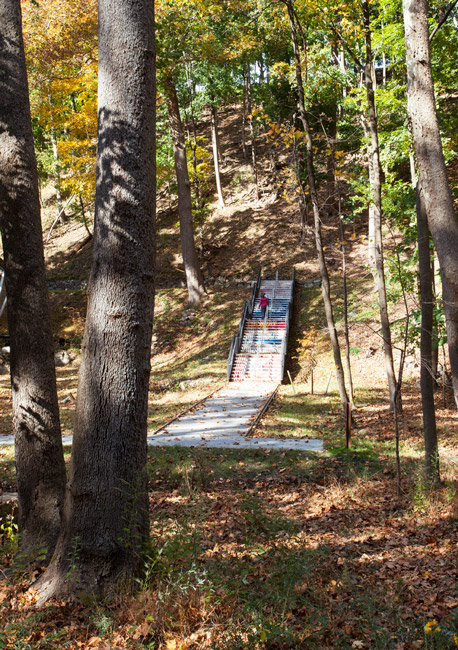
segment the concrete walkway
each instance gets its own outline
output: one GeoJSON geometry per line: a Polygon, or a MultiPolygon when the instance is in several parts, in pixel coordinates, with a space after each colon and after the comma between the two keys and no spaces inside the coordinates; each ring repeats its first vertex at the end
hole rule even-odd
{"type": "MultiPolygon", "coordinates": [[[[269,383],[233,382],[214,393],[204,401],[169,424],[148,436],[148,446],[174,446],[195,447],[269,449],[283,450],[287,449],[318,452],[323,451],[323,441],[318,439],[274,438],[249,438],[245,437],[257,416],[277,385],[269,383]]],[[[14,437],[10,435],[0,436],[0,444],[14,445],[14,437]]],[[[62,438],[64,445],[71,445],[73,436],[68,435],[62,438]]]]}
{"type": "Polygon", "coordinates": [[[260,411],[277,386],[275,383],[245,382],[232,382],[212,395],[199,405],[162,429],[148,437],[148,444],[156,446],[195,446],[225,448],[249,448],[290,449],[323,451],[323,441],[313,439],[245,438],[252,424],[260,411]]]}

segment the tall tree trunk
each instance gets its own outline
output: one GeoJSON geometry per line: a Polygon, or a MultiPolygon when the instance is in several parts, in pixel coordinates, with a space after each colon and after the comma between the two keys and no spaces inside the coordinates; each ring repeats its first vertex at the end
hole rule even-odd
{"type": "Polygon", "coordinates": [[[246,76],[245,69],[243,69],[243,86],[242,109],[242,149],[245,162],[247,158],[246,145],[245,129],[246,121],[246,76]]]}
{"type": "Polygon", "coordinates": [[[7,312],[11,346],[11,373],[13,422],[19,502],[19,529],[21,533],[21,552],[32,560],[33,554],[46,547],[48,555],[52,554],[59,531],[65,484],[65,472],[60,427],[51,329],[43,250],[37,170],[34,148],[21,24],[20,0],[3,0],[0,4],[0,85],[2,89],[2,98],[0,102],[0,223],[2,233],[8,302],[7,312]]]}
{"type": "Polygon", "coordinates": [[[449,353],[455,402],[458,408],[458,223],[454,210],[443,153],[435,102],[433,77],[432,79],[428,26],[428,8],[426,0],[403,0],[407,71],[408,112],[411,122],[421,188],[429,226],[438,256],[441,274],[449,353]]]}
{"type": "Polygon", "coordinates": [[[299,114],[306,136],[307,166],[309,185],[314,217],[315,233],[315,241],[322,283],[322,295],[334,359],[339,393],[344,412],[348,407],[349,400],[345,386],[345,380],[338,337],[334,319],[330,290],[329,278],[323,249],[321,233],[321,222],[313,162],[313,144],[309,125],[306,113],[304,91],[297,36],[292,0],[285,0],[288,12],[295,62],[296,81],[298,94],[299,114]]]}
{"type": "MultiPolygon", "coordinates": [[[[376,278],[376,233],[375,229],[376,219],[376,205],[372,196],[368,206],[368,265],[374,278],[376,278]]],[[[367,160],[368,168],[369,184],[371,191],[375,184],[374,165],[374,161],[369,151],[368,154],[367,160]]],[[[367,116],[364,114],[361,115],[361,121],[366,139],[367,138],[370,142],[370,131],[367,116]]]]}
{"type": "MultiPolygon", "coordinates": [[[[330,110],[328,116],[328,125],[326,126],[321,119],[322,128],[326,138],[328,152],[330,153],[326,155],[326,196],[327,216],[333,218],[338,212],[338,195],[336,178],[335,159],[335,155],[337,139],[337,120],[338,116],[337,103],[336,98],[330,98],[330,110]]],[[[332,65],[338,65],[338,53],[336,43],[332,44],[332,65]]]]}
{"type": "Polygon", "coordinates": [[[186,68],[188,87],[190,99],[190,112],[193,136],[192,139],[192,157],[194,177],[194,187],[197,206],[200,202],[200,190],[199,181],[197,173],[197,131],[194,110],[194,86],[192,76],[192,64],[189,64],[186,68]]]}
{"type": "Polygon", "coordinates": [[[114,594],[120,585],[128,585],[141,560],[144,545],[148,537],[148,510],[146,464],[147,406],[154,296],[155,124],[154,6],[152,0],[131,0],[128,4],[114,0],[99,0],[99,64],[97,173],[93,260],[88,292],[88,307],[79,378],[71,465],[64,509],[63,524],[53,561],[39,582],[41,602],[52,596],[71,598],[114,594]]]}
{"type": "Polygon", "coordinates": [[[338,212],[339,226],[341,241],[342,263],[343,295],[344,319],[345,344],[346,352],[346,362],[348,382],[350,398],[351,403],[354,403],[354,393],[351,366],[350,344],[348,316],[348,296],[347,277],[345,241],[344,225],[343,220],[341,196],[339,183],[337,180],[338,206],[338,212]]]}
{"type": "Polygon", "coordinates": [[[388,382],[390,402],[390,409],[394,410],[394,399],[398,394],[398,411],[401,411],[401,393],[396,391],[396,377],[394,367],[391,334],[386,295],[383,252],[382,231],[382,172],[380,160],[378,137],[378,129],[372,75],[373,70],[370,19],[370,10],[368,1],[364,0],[362,3],[366,50],[366,59],[364,69],[364,80],[368,104],[368,109],[365,121],[367,131],[370,141],[369,158],[369,173],[371,182],[372,198],[370,210],[373,220],[375,268],[374,279],[378,297],[385,361],[385,366],[388,382]]]}
{"type": "Polygon", "coordinates": [[[251,141],[252,165],[255,186],[256,200],[259,200],[259,189],[257,169],[256,143],[254,125],[252,114],[253,106],[252,108],[251,87],[251,82],[250,65],[248,62],[246,70],[246,79],[247,101],[247,108],[249,116],[249,122],[251,141]]]}
{"type": "MultiPolygon", "coordinates": [[[[303,184],[301,179],[302,173],[301,173],[305,166],[304,163],[303,158],[297,144],[296,133],[295,128],[292,129],[293,137],[292,149],[297,189],[299,190],[299,222],[301,230],[300,244],[304,243],[306,231],[308,226],[308,215],[307,196],[305,193],[303,184]]],[[[295,117],[294,116],[293,125],[294,126],[295,117]]]]}
{"type": "Polygon", "coordinates": [[[214,163],[215,175],[217,190],[219,207],[224,209],[225,205],[222,191],[220,174],[219,161],[219,150],[218,143],[217,124],[216,109],[212,102],[210,109],[211,111],[211,123],[212,145],[214,163]]]}
{"type": "Polygon", "coordinates": [[[185,137],[179,109],[178,99],[174,79],[168,78],[165,82],[166,97],[173,143],[175,166],[178,188],[178,208],[180,223],[180,233],[182,254],[185,270],[188,293],[188,306],[196,306],[200,302],[204,293],[204,285],[194,241],[191,189],[189,178],[187,163],[185,137]]]}
{"type": "Polygon", "coordinates": [[[432,484],[438,483],[440,479],[434,396],[434,389],[435,379],[432,369],[432,347],[433,313],[434,303],[432,270],[430,261],[429,238],[427,219],[421,186],[417,184],[417,232],[421,303],[421,365],[420,374],[425,450],[425,462],[427,479],[432,484]]]}
{"type": "Polygon", "coordinates": [[[327,210],[326,210],[328,217],[334,217],[338,211],[337,208],[337,193],[335,171],[335,166],[334,162],[335,158],[337,129],[337,107],[334,103],[332,110],[333,110],[333,114],[331,118],[326,136],[327,138],[327,144],[330,150],[330,154],[326,158],[326,200],[327,210]]]}

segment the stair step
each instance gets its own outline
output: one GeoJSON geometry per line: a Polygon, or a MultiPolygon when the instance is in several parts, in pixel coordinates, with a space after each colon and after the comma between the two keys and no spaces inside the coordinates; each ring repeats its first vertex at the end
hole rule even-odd
{"type": "Polygon", "coordinates": [[[293,284],[291,280],[263,280],[260,284],[253,310],[245,322],[239,352],[234,356],[230,381],[241,382],[245,381],[274,382],[281,382],[281,377],[287,332],[286,326],[292,295],[293,284]],[[261,293],[265,293],[269,300],[266,319],[262,315],[259,306],[259,300],[261,293]]]}

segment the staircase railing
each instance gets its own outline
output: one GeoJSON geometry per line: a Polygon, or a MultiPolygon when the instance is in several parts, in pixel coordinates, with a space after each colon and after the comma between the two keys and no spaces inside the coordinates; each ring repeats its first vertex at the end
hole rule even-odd
{"type": "Polygon", "coordinates": [[[253,313],[257,295],[258,292],[261,284],[262,272],[262,266],[260,266],[258,272],[257,279],[252,288],[252,293],[250,301],[250,311],[251,315],[253,313]]]}
{"type": "Polygon", "coordinates": [[[281,355],[281,362],[280,381],[282,381],[284,376],[284,372],[286,356],[288,339],[289,333],[290,317],[291,307],[291,302],[290,300],[288,307],[285,318],[285,332],[284,337],[282,342],[281,355]]]}
{"type": "MultiPolygon", "coordinates": [[[[248,317],[252,316],[257,296],[261,283],[261,266],[258,272],[256,282],[253,284],[251,298],[245,302],[238,330],[233,336],[229,354],[227,361],[227,376],[229,382],[230,380],[236,355],[240,351],[243,340],[245,324],[248,317]]],[[[261,355],[263,351],[266,336],[267,326],[267,322],[271,317],[277,301],[279,306],[284,304],[283,298],[276,298],[276,294],[278,286],[278,270],[276,274],[272,297],[269,301],[263,321],[263,326],[255,350],[255,365],[260,367],[261,361],[261,355]]],[[[285,322],[284,337],[281,344],[281,370],[280,381],[282,381],[284,376],[286,356],[290,324],[292,317],[292,313],[295,278],[295,270],[293,267],[290,295],[288,301],[288,307],[285,314],[285,322]]]]}
{"type": "Polygon", "coordinates": [[[234,334],[233,336],[231,345],[230,350],[227,361],[227,380],[230,381],[230,379],[234,362],[236,352],[235,351],[237,343],[237,334],[234,334]]]}
{"type": "Polygon", "coordinates": [[[275,299],[278,283],[278,270],[276,271],[275,282],[273,292],[272,299],[275,299]]]}
{"type": "Polygon", "coordinates": [[[238,331],[233,337],[229,354],[227,362],[227,376],[229,382],[234,362],[235,356],[240,350],[241,345],[243,337],[243,332],[247,316],[249,312],[249,301],[247,300],[244,305],[241,318],[239,325],[238,331]]]}

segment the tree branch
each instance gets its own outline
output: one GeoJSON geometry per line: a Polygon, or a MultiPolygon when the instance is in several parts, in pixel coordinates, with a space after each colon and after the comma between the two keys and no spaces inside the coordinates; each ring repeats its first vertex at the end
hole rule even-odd
{"type": "Polygon", "coordinates": [[[430,43],[437,32],[447,20],[450,14],[457,4],[458,0],[453,0],[449,5],[443,17],[442,18],[436,26],[431,33],[429,37],[429,41],[430,43]]]}

